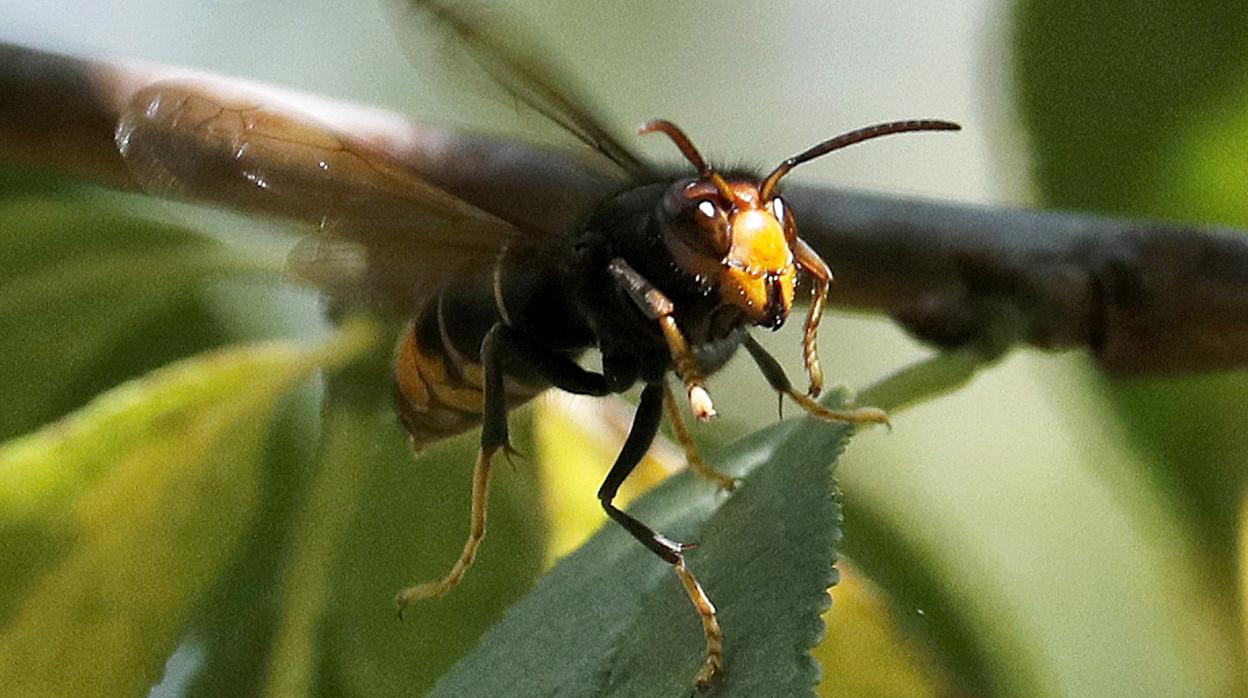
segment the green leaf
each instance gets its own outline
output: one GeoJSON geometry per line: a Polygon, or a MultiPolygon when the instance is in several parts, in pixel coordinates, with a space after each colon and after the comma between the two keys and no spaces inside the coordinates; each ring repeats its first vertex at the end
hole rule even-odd
{"type": "Polygon", "coordinates": [[[149,322],[177,308],[180,312],[172,327],[182,334],[199,337],[189,319],[203,317],[186,311],[187,304],[207,279],[241,268],[241,260],[210,241],[177,228],[152,224],[96,207],[43,199],[20,199],[0,206],[0,308],[0,393],[7,397],[6,409],[0,412],[0,438],[13,436],[63,414],[66,408],[79,405],[84,397],[77,388],[86,377],[118,372],[101,370],[101,365],[114,355],[109,350],[139,331],[147,334],[141,353],[129,352],[119,358],[133,368],[156,351],[149,322]]]}
{"type": "Polygon", "coordinates": [[[377,415],[369,410],[331,409],[324,427],[324,448],[310,497],[300,513],[292,550],[283,575],[281,616],[270,654],[266,693],[275,696],[312,696],[319,672],[320,652],[319,627],[332,606],[334,569],[347,544],[347,531],[361,501],[364,481],[358,468],[359,454],[368,452],[377,415]]]}
{"type": "Polygon", "coordinates": [[[253,518],[238,549],[210,591],[199,600],[179,646],[166,665],[166,674],[154,696],[226,696],[255,694],[269,669],[269,657],[282,610],[283,571],[287,564],[287,552],[296,540],[297,513],[308,499],[310,484],[318,474],[316,454],[320,438],[323,391],[320,385],[307,381],[281,402],[272,421],[263,451],[258,499],[253,518]]]}
{"type": "Polygon", "coordinates": [[[254,511],[261,449],[269,414],[290,385],[320,365],[344,361],[369,339],[367,330],[356,328],[321,349],[305,349],[282,343],[261,344],[217,352],[190,359],[111,391],[71,417],[0,447],[0,539],[6,547],[25,544],[48,554],[26,555],[20,583],[4,589],[4,626],[0,636],[0,684],[15,695],[126,695],[145,690],[157,677],[193,607],[231,557],[254,511]]]}
{"type": "MultiPolygon", "coordinates": [[[[819,673],[808,652],[824,631],[819,615],[828,605],[827,587],[834,581],[835,543],[839,535],[840,509],[829,466],[843,447],[848,430],[811,420],[782,423],[741,440],[714,459],[722,470],[746,479],[741,489],[726,497],[688,473],[676,476],[639,500],[630,512],[665,534],[700,545],[687,554],[687,562],[718,609],[725,638],[727,673],[709,694],[727,696],[810,695],[819,673]]],[[[698,618],[670,568],[615,524],[608,524],[580,549],[560,562],[486,637],[478,650],[461,661],[438,685],[433,696],[554,695],[689,695],[705,647],[698,618]]]]}

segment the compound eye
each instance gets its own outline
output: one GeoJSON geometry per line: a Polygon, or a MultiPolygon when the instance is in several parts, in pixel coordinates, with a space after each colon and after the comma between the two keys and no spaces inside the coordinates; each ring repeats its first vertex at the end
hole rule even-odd
{"type": "Polygon", "coordinates": [[[694,216],[699,229],[706,237],[707,246],[711,252],[722,255],[726,253],[729,248],[729,236],[727,216],[723,209],[712,200],[705,199],[697,203],[694,216]]]}

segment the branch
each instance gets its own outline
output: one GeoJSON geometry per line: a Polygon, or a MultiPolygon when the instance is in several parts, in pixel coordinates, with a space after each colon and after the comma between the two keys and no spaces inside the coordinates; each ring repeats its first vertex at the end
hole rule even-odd
{"type": "MultiPolygon", "coordinates": [[[[800,219],[802,234],[831,264],[838,275],[830,303],[888,314],[917,337],[945,348],[989,343],[1006,335],[1043,349],[1086,348],[1106,371],[1122,375],[1180,374],[1248,366],[1248,240],[1240,230],[1206,230],[1164,223],[1128,222],[1083,215],[984,207],[891,197],[819,187],[788,186],[785,191],[800,219]]],[[[388,113],[262,85],[149,64],[75,59],[0,43],[0,157],[117,188],[133,188],[113,143],[113,128],[120,111],[138,89],[152,81],[172,77],[199,77],[259,92],[304,111],[391,154],[427,178],[488,211],[547,230],[574,225],[594,202],[618,188],[620,180],[578,155],[499,138],[430,127],[388,113]]]]}
{"type": "Polygon", "coordinates": [[[1123,221],[1087,215],[965,205],[814,188],[790,188],[787,195],[802,223],[802,236],[830,260],[838,277],[830,302],[886,312],[917,337],[946,348],[991,342],[1005,333],[1042,349],[1087,348],[1105,371],[1121,375],[1172,375],[1248,366],[1248,239],[1242,230],[1206,229],[1164,223],[1123,221]]]}

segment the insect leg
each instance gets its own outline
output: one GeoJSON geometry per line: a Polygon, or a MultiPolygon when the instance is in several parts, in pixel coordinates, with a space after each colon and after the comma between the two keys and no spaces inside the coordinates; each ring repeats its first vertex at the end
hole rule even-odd
{"type": "Polygon", "coordinates": [[[659,323],[672,356],[674,370],[686,388],[691,409],[697,419],[704,422],[715,416],[715,411],[703,377],[687,341],[677,325],[673,315],[675,308],[670,299],[637,272],[621,258],[614,258],[608,266],[610,272],[642,312],[659,323]]]}
{"type": "Polygon", "coordinates": [[[811,303],[804,328],[803,347],[803,359],[810,381],[810,386],[807,394],[814,399],[821,393],[823,385],[823,375],[817,352],[817,329],[821,319],[826,297],[832,277],[832,272],[819,255],[800,238],[795,238],[793,246],[796,265],[807,272],[812,277],[814,284],[811,303]]]}
{"type": "Polygon", "coordinates": [[[503,379],[499,337],[507,327],[498,322],[486,335],[482,343],[481,360],[484,374],[483,417],[481,444],[473,471],[470,532],[460,556],[442,579],[406,588],[400,591],[396,597],[400,618],[406,607],[418,600],[442,596],[458,585],[475,560],[477,552],[486,532],[488,497],[492,457],[500,450],[511,451],[507,430],[506,411],[506,398],[503,379]]]}
{"type": "Polygon", "coordinates": [[[470,534],[459,557],[450,570],[442,579],[417,585],[403,589],[398,593],[395,600],[401,617],[407,606],[422,599],[441,597],[459,584],[464,575],[474,562],[479,546],[485,535],[491,460],[498,447],[482,447],[479,451],[473,474],[470,534]]]}
{"type": "Polygon", "coordinates": [[[472,507],[470,533],[460,556],[443,579],[403,589],[395,599],[401,611],[415,601],[425,598],[442,596],[460,583],[467,570],[472,565],[485,534],[489,482],[492,456],[500,450],[511,452],[506,415],[506,397],[504,379],[506,369],[524,367],[559,388],[574,393],[601,396],[609,393],[608,382],[603,375],[587,371],[568,358],[532,343],[503,323],[496,323],[482,341],[481,359],[484,375],[483,398],[483,418],[481,444],[473,474],[472,507]]]}
{"type": "Polygon", "coordinates": [[[708,685],[723,668],[722,633],[718,624],[714,607],[693,575],[684,564],[683,553],[686,546],[657,533],[630,515],[614,506],[612,502],[621,484],[640,461],[652,443],[662,417],[664,387],[660,384],[647,384],[642,392],[640,401],[632,426],[620,453],[599,490],[598,497],[607,514],[650,550],[672,566],[701,618],[707,647],[704,662],[695,679],[699,685],[708,685]]]}
{"type": "Polygon", "coordinates": [[[747,336],[743,344],[772,388],[782,395],[787,395],[813,416],[825,421],[855,424],[878,423],[889,424],[887,414],[882,410],[872,407],[863,407],[850,410],[834,410],[826,408],[808,396],[795,390],[779,363],[752,337],[747,336]]]}
{"type": "Polygon", "coordinates": [[[685,454],[686,460],[691,470],[701,477],[713,483],[719,491],[732,491],[739,485],[738,480],[721,472],[702,459],[680,413],[680,409],[667,382],[663,382],[663,391],[664,409],[667,414],[677,440],[685,454]]]}
{"type": "Polygon", "coordinates": [[[579,395],[604,396],[612,392],[610,383],[604,375],[586,370],[570,358],[531,340],[510,327],[501,323],[492,329],[506,369],[525,368],[559,389],[579,395]]]}

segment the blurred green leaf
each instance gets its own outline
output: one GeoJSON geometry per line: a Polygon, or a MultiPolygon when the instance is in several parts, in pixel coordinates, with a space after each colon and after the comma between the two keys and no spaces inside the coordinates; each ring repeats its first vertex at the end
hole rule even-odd
{"type": "Polygon", "coordinates": [[[1112,3],[1089,3],[1070,0],[1022,0],[1015,4],[1013,37],[1017,105],[1029,139],[1036,183],[1047,204],[1132,215],[1166,215],[1170,202],[1156,200],[1157,188],[1173,178],[1176,137],[1206,118],[1211,107],[1220,104],[1228,91],[1238,89],[1248,71],[1248,7],[1244,3],[1212,0],[1176,3],[1141,0],[1112,3]]]}
{"type": "MultiPolygon", "coordinates": [[[[142,351],[123,356],[129,369],[101,371],[112,350],[134,334],[152,329],[151,322],[178,310],[178,322],[170,324],[180,340],[175,356],[185,356],[197,346],[189,340],[203,338],[203,316],[186,310],[196,291],[209,279],[242,267],[241,261],[207,239],[176,228],[144,222],[99,207],[35,198],[18,198],[0,205],[0,324],[0,393],[9,397],[6,409],[0,413],[0,438],[16,435],[56,416],[82,398],[78,385],[101,380],[107,372],[115,379],[135,377],[134,369],[163,359],[151,332],[145,334],[142,351]]],[[[169,336],[168,329],[154,336],[169,336]]],[[[95,391],[108,386],[93,384],[95,391]]]]}
{"type": "MultiPolygon", "coordinates": [[[[162,215],[166,209],[148,199],[106,192],[57,177],[35,176],[16,168],[3,168],[0,177],[5,215],[0,218],[0,265],[6,273],[0,280],[0,321],[5,331],[0,336],[0,383],[9,391],[9,408],[0,417],[0,437],[19,434],[75,410],[96,395],[161,366],[212,347],[282,335],[320,338],[326,335],[311,297],[287,292],[270,282],[253,283],[263,266],[249,256],[182,227],[158,224],[140,216],[149,208],[162,215]]],[[[282,400],[279,418],[262,446],[255,519],[219,576],[191,607],[191,617],[160,689],[181,691],[208,685],[211,696],[253,691],[264,671],[276,613],[275,592],[282,553],[289,541],[291,514],[304,496],[315,447],[319,393],[310,386],[282,400]]],[[[74,541],[37,516],[23,523],[10,522],[0,548],[7,565],[0,566],[0,587],[19,597],[42,563],[63,553],[74,541]]],[[[0,610],[9,609],[15,598],[5,598],[0,610]]]]}
{"type": "Polygon", "coordinates": [[[175,653],[166,665],[166,674],[154,696],[229,696],[254,694],[270,670],[269,656],[283,611],[282,576],[286,555],[296,538],[297,514],[307,501],[310,482],[316,474],[316,456],[323,396],[320,386],[306,383],[279,404],[265,444],[254,517],[237,550],[213,586],[197,604],[175,653]]]}
{"type": "Polygon", "coordinates": [[[332,571],[347,544],[346,530],[360,503],[363,478],[359,477],[359,454],[368,452],[376,415],[369,411],[339,410],[331,412],[324,429],[324,450],[310,496],[300,512],[283,578],[280,619],[271,650],[265,692],[269,695],[307,696],[313,694],[319,675],[318,663],[324,658],[320,654],[319,628],[333,600],[332,571]]]}
{"type": "Polygon", "coordinates": [[[326,362],[340,362],[358,350],[358,333],[323,349],[312,350],[276,343],[236,348],[191,359],[109,392],[75,415],[34,434],[8,442],[0,450],[0,528],[39,524],[60,541],[55,553],[24,575],[28,587],[4,589],[8,605],[0,650],[7,660],[0,669],[0,683],[16,695],[127,694],[142,690],[156,678],[191,609],[228,560],[254,511],[262,441],[272,408],[290,384],[326,362]]]}

